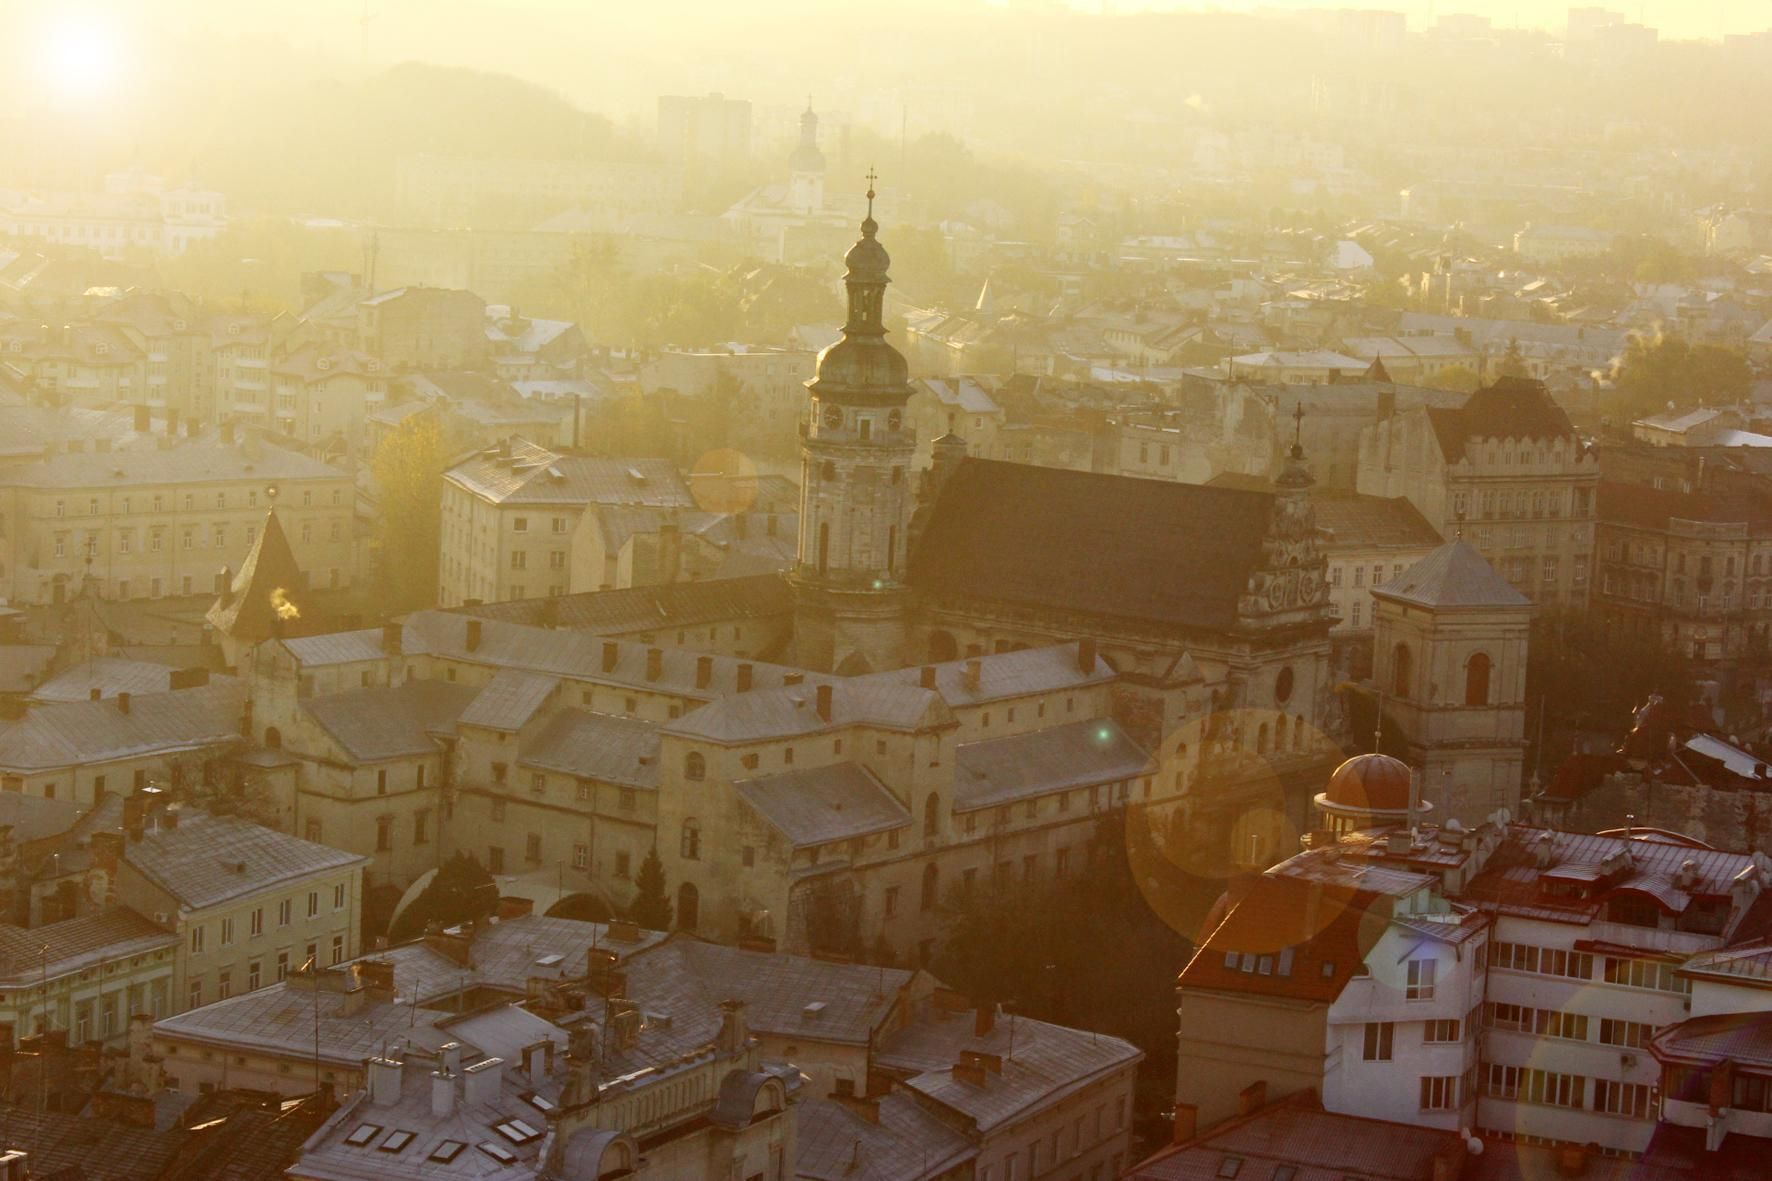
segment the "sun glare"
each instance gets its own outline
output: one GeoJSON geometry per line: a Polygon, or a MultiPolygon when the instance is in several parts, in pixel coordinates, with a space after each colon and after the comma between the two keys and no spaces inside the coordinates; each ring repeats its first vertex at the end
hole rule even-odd
{"type": "Polygon", "coordinates": [[[89,15],[71,16],[48,27],[40,60],[44,83],[51,92],[64,100],[89,101],[105,96],[114,88],[120,69],[120,57],[114,29],[89,15]]]}

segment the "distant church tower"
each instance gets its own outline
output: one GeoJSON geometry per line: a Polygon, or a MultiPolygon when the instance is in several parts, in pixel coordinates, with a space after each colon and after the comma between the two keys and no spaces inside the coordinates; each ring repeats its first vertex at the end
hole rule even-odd
{"type": "Polygon", "coordinates": [[[826,161],[817,144],[818,119],[810,105],[801,117],[800,139],[789,160],[789,176],[787,204],[792,212],[803,215],[817,214],[824,208],[824,185],[826,161]]]}
{"type": "Polygon", "coordinates": [[[1408,744],[1408,762],[1421,769],[1420,799],[1436,805],[1442,819],[1456,818],[1468,827],[1479,823],[1501,806],[1519,812],[1523,766],[1525,684],[1531,605],[1480,553],[1462,539],[1454,539],[1371,593],[1375,601],[1375,676],[1385,716],[1398,724],[1408,744]]]}
{"type": "Polygon", "coordinates": [[[798,558],[792,579],[796,591],[795,656],[806,667],[849,674],[894,667],[904,663],[907,593],[904,583],[909,524],[914,505],[912,470],[916,436],[905,407],[910,395],[906,359],[887,342],[882,317],[890,256],[877,240],[870,173],[869,208],[859,239],[845,256],[848,315],[840,338],[818,357],[803,433],[802,493],[798,558]]]}

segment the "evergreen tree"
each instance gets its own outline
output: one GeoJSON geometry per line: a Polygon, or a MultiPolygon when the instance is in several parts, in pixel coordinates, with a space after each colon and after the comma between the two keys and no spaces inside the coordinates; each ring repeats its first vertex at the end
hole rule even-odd
{"type": "Polygon", "coordinates": [[[398,918],[388,933],[391,942],[398,942],[418,936],[433,922],[448,926],[484,919],[496,909],[498,898],[497,886],[489,872],[469,853],[459,852],[441,866],[431,881],[398,918]]]}
{"type": "Polygon", "coordinates": [[[651,848],[643,860],[635,879],[636,895],[627,910],[627,918],[644,929],[661,931],[670,929],[672,917],[672,904],[666,891],[666,876],[656,848],[651,848]]]}
{"type": "Polygon", "coordinates": [[[1510,339],[1509,345],[1498,367],[1497,374],[1502,377],[1523,378],[1530,376],[1517,339],[1510,339]]]}

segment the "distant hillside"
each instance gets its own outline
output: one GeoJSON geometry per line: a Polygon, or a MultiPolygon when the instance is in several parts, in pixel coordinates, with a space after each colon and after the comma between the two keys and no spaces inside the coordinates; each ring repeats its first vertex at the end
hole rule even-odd
{"type": "Polygon", "coordinates": [[[369,217],[385,215],[392,201],[395,163],[399,156],[420,153],[553,158],[632,159],[645,153],[617,133],[607,119],[577,108],[555,93],[505,75],[408,62],[358,82],[323,77],[271,80],[207,113],[207,142],[188,145],[203,179],[229,193],[239,208],[260,212],[369,217]]]}

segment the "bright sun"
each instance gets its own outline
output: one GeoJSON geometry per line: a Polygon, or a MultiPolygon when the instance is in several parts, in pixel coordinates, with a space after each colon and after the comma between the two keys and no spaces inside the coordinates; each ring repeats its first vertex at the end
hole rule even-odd
{"type": "Polygon", "coordinates": [[[69,100],[88,101],[106,96],[117,82],[120,66],[118,47],[114,29],[92,16],[70,14],[48,27],[40,61],[44,84],[59,97],[69,100]]]}

